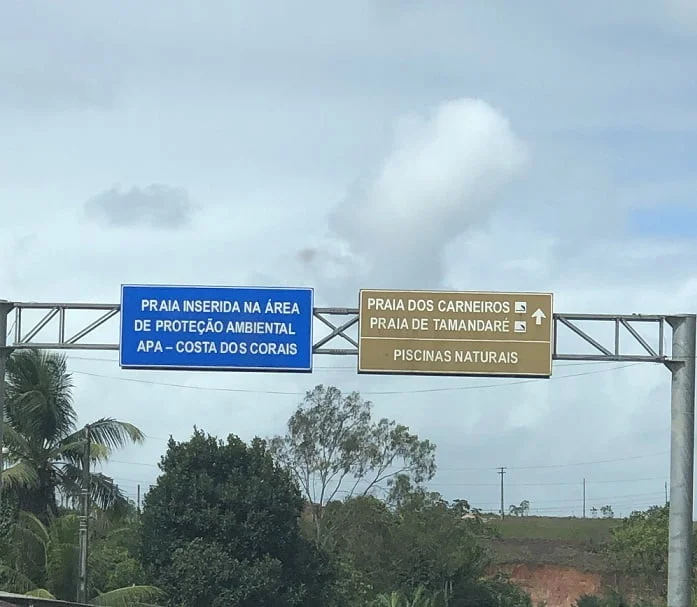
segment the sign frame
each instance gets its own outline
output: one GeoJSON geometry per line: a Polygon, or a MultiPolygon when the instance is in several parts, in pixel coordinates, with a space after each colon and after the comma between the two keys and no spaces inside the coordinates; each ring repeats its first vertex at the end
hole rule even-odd
{"type": "MultiPolygon", "coordinates": [[[[357,375],[376,375],[430,377],[481,377],[504,378],[533,379],[550,379],[553,372],[554,346],[555,341],[554,302],[554,296],[553,292],[535,291],[464,291],[428,289],[417,290],[397,289],[383,289],[365,288],[359,290],[358,307],[359,312],[358,329],[357,375]],[[410,369],[389,370],[385,369],[373,369],[362,367],[361,362],[361,351],[363,347],[363,340],[372,340],[376,337],[367,337],[362,334],[362,324],[366,318],[362,313],[364,296],[371,293],[376,294],[394,294],[411,295],[418,297],[439,296],[437,295],[463,296],[471,299],[477,296],[504,298],[521,299],[532,296],[549,298],[549,340],[542,343],[548,343],[549,357],[549,364],[544,373],[504,372],[478,371],[441,371],[410,369]]],[[[524,343],[533,343],[533,340],[523,340],[507,339],[502,341],[509,344],[524,343]]],[[[447,341],[442,338],[424,338],[434,342],[447,341]]],[[[462,344],[474,340],[452,340],[462,344]]]]}
{"type": "Polygon", "coordinates": [[[122,283],[121,292],[119,322],[119,365],[121,369],[130,370],[150,370],[226,372],[273,373],[312,373],[313,369],[314,347],[314,287],[290,287],[203,285],[144,284],[132,283],[122,283]],[[161,290],[171,289],[174,293],[180,293],[184,291],[211,290],[218,290],[224,293],[237,292],[251,292],[262,293],[267,292],[271,295],[281,293],[303,293],[309,295],[309,315],[308,319],[309,330],[300,341],[308,346],[308,358],[307,365],[302,367],[271,367],[258,365],[242,366],[227,365],[223,366],[160,364],[124,363],[123,357],[124,351],[124,321],[125,317],[123,304],[125,291],[131,288],[161,290]]]}

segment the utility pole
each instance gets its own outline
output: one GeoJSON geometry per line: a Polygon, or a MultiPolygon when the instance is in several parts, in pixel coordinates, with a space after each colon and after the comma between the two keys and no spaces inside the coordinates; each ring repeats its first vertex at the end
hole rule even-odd
{"type": "Polygon", "coordinates": [[[697,317],[693,314],[665,318],[673,330],[671,359],[665,363],[671,372],[671,430],[669,528],[667,596],[667,607],[691,607],[692,565],[694,445],[695,401],[695,360],[697,356],[696,338],[697,328],[697,317]]]}
{"type": "Polygon", "coordinates": [[[141,500],[140,496],[141,488],[140,484],[138,484],[137,487],[137,513],[140,514],[140,504],[141,500]]]}
{"type": "Polygon", "coordinates": [[[669,502],[668,495],[668,484],[667,480],[664,484],[665,496],[665,503],[667,506],[669,502]]]}
{"type": "Polygon", "coordinates": [[[583,517],[585,520],[586,516],[586,480],[587,479],[583,478],[583,517]]]}
{"type": "Polygon", "coordinates": [[[81,493],[82,497],[82,513],[79,523],[79,579],[77,595],[77,603],[87,603],[87,571],[88,549],[88,528],[90,497],[90,462],[91,440],[90,426],[86,425],[84,429],[85,433],[85,449],[83,459],[83,485],[81,493]]]}
{"type": "Polygon", "coordinates": [[[0,300],[0,514],[2,511],[3,478],[5,463],[4,438],[4,432],[5,392],[5,384],[6,364],[9,353],[7,346],[8,318],[10,312],[13,306],[5,300],[0,300]]]}
{"type": "Polygon", "coordinates": [[[503,520],[505,515],[504,498],[504,481],[505,467],[500,467],[497,473],[501,476],[500,485],[500,503],[501,501],[500,507],[501,517],[503,520]]]}

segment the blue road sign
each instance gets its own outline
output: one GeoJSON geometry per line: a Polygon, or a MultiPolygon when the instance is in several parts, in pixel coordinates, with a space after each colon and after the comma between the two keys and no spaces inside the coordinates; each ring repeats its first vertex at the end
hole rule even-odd
{"type": "Polygon", "coordinates": [[[136,369],[210,370],[228,370],[312,372],[313,288],[272,288],[122,285],[121,302],[120,367],[136,369]]]}

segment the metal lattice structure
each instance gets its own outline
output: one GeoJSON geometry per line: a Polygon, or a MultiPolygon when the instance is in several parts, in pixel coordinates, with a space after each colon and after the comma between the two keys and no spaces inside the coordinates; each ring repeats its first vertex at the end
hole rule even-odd
{"type": "MultiPolygon", "coordinates": [[[[668,581],[668,607],[688,607],[691,603],[692,559],[695,392],[695,379],[697,318],[696,314],[663,315],[553,314],[553,359],[558,360],[621,361],[663,363],[671,371],[671,452],[668,581]],[[671,330],[670,349],[665,344],[666,325],[671,330]],[[576,339],[576,344],[563,347],[560,342],[569,343],[576,339]]],[[[120,304],[42,303],[29,302],[17,303],[0,300],[0,446],[3,442],[4,384],[5,364],[10,351],[18,349],[87,350],[119,350],[118,331],[115,339],[91,342],[86,338],[100,331],[120,314],[120,304]],[[79,313],[97,316],[91,320],[77,319],[73,324],[72,316],[79,313]],[[25,318],[33,312],[41,314],[38,320],[25,318]],[[13,338],[6,339],[10,327],[13,338]],[[8,322],[14,313],[14,323],[8,322]]],[[[353,334],[359,322],[359,310],[355,308],[314,308],[314,318],[326,333],[313,343],[312,354],[358,355],[358,339],[353,334]]],[[[4,456],[0,449],[0,471],[4,456]]],[[[0,500],[2,495],[2,478],[0,474],[0,500]]]]}
{"type": "MultiPolygon", "coordinates": [[[[558,360],[610,361],[623,361],[665,363],[669,358],[665,345],[667,316],[649,315],[558,314],[553,316],[554,328],[553,359],[558,360]],[[577,337],[577,344],[590,352],[569,351],[560,347],[560,337],[577,337]],[[594,330],[604,333],[604,337],[593,336],[594,330]],[[580,323],[591,324],[589,328],[580,327],[580,323]]],[[[50,303],[23,302],[13,304],[12,336],[7,346],[13,349],[32,348],[66,350],[119,350],[118,339],[107,342],[90,342],[85,339],[120,314],[120,304],[50,303]],[[95,318],[88,321],[69,333],[66,328],[71,316],[78,312],[95,314],[95,318]],[[29,311],[40,311],[41,317],[28,323],[26,317],[29,311]],[[38,340],[38,336],[46,331],[51,333],[51,338],[38,340]]],[[[360,322],[358,308],[314,308],[314,317],[327,332],[313,343],[313,354],[340,355],[358,355],[358,339],[348,332],[360,322]]]]}

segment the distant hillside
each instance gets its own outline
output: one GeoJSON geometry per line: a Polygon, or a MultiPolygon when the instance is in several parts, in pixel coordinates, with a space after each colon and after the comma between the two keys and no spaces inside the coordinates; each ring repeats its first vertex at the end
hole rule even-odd
{"type": "Polygon", "coordinates": [[[615,584],[617,580],[602,552],[602,546],[611,536],[611,529],[621,521],[614,519],[590,519],[527,516],[523,517],[506,517],[503,521],[494,517],[484,517],[500,532],[501,538],[489,541],[488,546],[493,559],[492,570],[509,574],[513,580],[530,593],[534,603],[543,603],[550,607],[573,607],[577,598],[583,594],[598,594],[610,583],[615,584]]]}
{"type": "Polygon", "coordinates": [[[604,572],[608,569],[599,549],[610,537],[611,529],[620,522],[612,519],[581,519],[575,518],[531,517],[508,517],[503,520],[490,519],[489,523],[500,532],[502,538],[488,542],[495,564],[557,565],[575,568],[584,571],[604,572]]]}
{"type": "Polygon", "coordinates": [[[602,519],[562,517],[538,517],[534,516],[514,517],[509,516],[502,520],[493,518],[489,522],[502,533],[503,539],[514,538],[526,538],[538,540],[558,540],[599,543],[609,539],[611,530],[620,523],[620,519],[602,519]]]}

